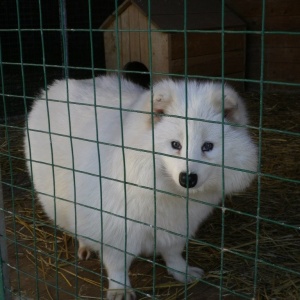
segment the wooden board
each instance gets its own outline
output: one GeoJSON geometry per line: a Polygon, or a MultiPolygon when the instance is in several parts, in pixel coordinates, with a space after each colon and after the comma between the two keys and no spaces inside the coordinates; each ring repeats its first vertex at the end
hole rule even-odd
{"type": "Polygon", "coordinates": [[[149,68],[149,55],[148,36],[148,21],[146,17],[139,11],[138,14],[139,26],[140,32],[139,34],[140,42],[139,46],[140,50],[140,55],[141,59],[140,61],[149,68]]]}
{"type": "MultiPolygon", "coordinates": [[[[209,76],[221,76],[221,57],[220,53],[218,54],[210,54],[197,57],[188,58],[188,74],[194,75],[209,76]]],[[[224,67],[225,75],[228,74],[237,73],[244,74],[245,68],[244,62],[245,60],[244,51],[232,51],[225,53],[224,67]]],[[[172,73],[182,74],[184,70],[184,59],[178,59],[176,60],[172,60],[170,69],[172,73]]]]}
{"type": "MultiPolygon", "coordinates": [[[[184,13],[185,9],[184,5],[184,1],[164,0],[152,0],[150,7],[149,5],[148,0],[131,0],[131,2],[139,8],[147,16],[151,15],[152,23],[158,28],[164,30],[183,30],[184,26],[184,13]],[[151,7],[150,15],[148,11],[151,7]]],[[[220,28],[221,26],[222,6],[219,0],[202,1],[196,0],[186,1],[187,21],[187,29],[205,29],[220,28]]],[[[233,13],[225,6],[225,26],[241,26],[245,24],[238,16],[233,13]]]]}
{"type": "Polygon", "coordinates": [[[130,61],[137,61],[141,62],[141,58],[140,39],[140,32],[135,30],[139,30],[139,12],[137,8],[135,6],[131,5],[128,9],[129,19],[129,27],[131,31],[129,33],[130,57],[130,61]]]}
{"type": "MultiPolygon", "coordinates": [[[[266,35],[264,43],[264,74],[266,80],[271,80],[295,83],[300,83],[300,38],[296,35],[266,35]]],[[[259,35],[251,35],[248,39],[249,47],[247,53],[247,72],[246,74],[249,79],[260,79],[261,51],[261,40],[259,35]]],[[[276,86],[268,86],[265,88],[274,89],[282,89],[282,87],[276,86]]],[[[294,87],[288,87],[287,90],[294,89],[294,87]]]]}
{"type": "Polygon", "coordinates": [[[123,30],[119,32],[119,37],[120,61],[120,68],[124,68],[123,67],[126,63],[130,61],[130,41],[129,43],[130,34],[129,29],[130,31],[129,22],[129,11],[127,8],[119,17],[119,30],[123,30]]]}
{"type": "MultiPolygon", "coordinates": [[[[289,63],[283,62],[275,62],[270,64],[266,64],[264,67],[265,74],[264,76],[264,80],[269,80],[281,82],[299,83],[300,81],[300,76],[297,74],[300,74],[300,64],[289,63]]],[[[260,78],[260,74],[261,64],[262,63],[258,62],[257,63],[253,63],[251,66],[249,78],[252,79],[259,80],[260,78]]]]}
{"type": "MultiPolygon", "coordinates": [[[[264,40],[265,53],[264,62],[264,79],[269,80],[297,83],[300,83],[300,64],[299,60],[300,46],[300,36],[291,34],[269,34],[265,33],[264,40]]],[[[284,1],[276,0],[266,0],[265,11],[265,29],[273,31],[295,31],[299,32],[300,28],[300,0],[288,0],[284,1]]],[[[235,0],[225,0],[226,4],[242,18],[246,21],[248,30],[261,30],[262,26],[262,0],[247,0],[243,1],[235,0]]],[[[247,44],[246,77],[250,79],[260,79],[261,54],[261,34],[247,34],[247,44]]],[[[284,90],[288,92],[300,89],[295,86],[273,85],[265,85],[265,90],[284,90]]],[[[248,86],[255,89],[259,88],[259,84],[248,84],[248,86]]]]}
{"type": "MultiPolygon", "coordinates": [[[[264,52],[264,62],[265,64],[276,63],[291,63],[296,64],[294,65],[300,64],[300,49],[298,48],[293,48],[285,47],[283,48],[266,48],[264,52]]],[[[251,58],[253,63],[259,63],[261,60],[261,56],[260,49],[254,49],[253,51],[249,51],[249,55],[251,55],[251,58]]]]}
{"type": "MultiPolygon", "coordinates": [[[[225,0],[226,5],[235,12],[243,19],[249,24],[252,23],[252,27],[259,24],[252,22],[252,21],[257,19],[261,20],[262,12],[262,0],[246,0],[242,1],[238,0],[225,0]]],[[[284,0],[286,1],[278,0],[266,0],[265,10],[266,12],[266,20],[271,19],[275,16],[286,16],[284,17],[293,16],[300,16],[300,1],[296,0],[284,0]]],[[[286,26],[289,26],[289,22],[286,18],[286,26]]],[[[282,27],[281,30],[285,30],[282,27]]]]}
{"type": "MultiPolygon", "coordinates": [[[[187,48],[188,56],[192,57],[210,54],[217,53],[221,52],[221,33],[188,33],[187,36],[187,48]]],[[[240,50],[245,48],[245,34],[225,34],[224,45],[226,51],[240,50]]],[[[184,57],[184,34],[176,33],[171,35],[171,59],[176,59],[184,57]]]]}
{"type": "MultiPolygon", "coordinates": [[[[153,71],[156,72],[168,73],[170,72],[169,65],[169,35],[165,33],[159,32],[153,32],[151,33],[152,41],[152,57],[153,71]]],[[[155,30],[154,26],[153,27],[155,30]]]]}
{"type": "MultiPolygon", "coordinates": [[[[264,44],[265,48],[300,48],[300,35],[277,34],[276,34],[265,34],[264,39],[264,44]]],[[[247,41],[249,45],[250,49],[256,47],[260,47],[261,43],[261,35],[259,34],[251,34],[247,35],[247,41]]]]}
{"type": "MultiPolygon", "coordinates": [[[[117,56],[116,45],[116,37],[114,31],[107,31],[105,32],[104,33],[104,38],[105,52],[105,56],[106,68],[109,69],[115,69],[116,67],[117,56]]],[[[108,29],[110,30],[114,30],[114,23],[111,23],[108,29]]]]}

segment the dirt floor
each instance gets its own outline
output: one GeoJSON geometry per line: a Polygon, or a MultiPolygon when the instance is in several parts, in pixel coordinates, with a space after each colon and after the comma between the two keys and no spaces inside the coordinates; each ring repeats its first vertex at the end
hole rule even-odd
{"type": "MultiPolygon", "coordinates": [[[[261,180],[254,182],[251,188],[243,193],[226,198],[225,229],[221,226],[222,213],[218,208],[199,230],[196,237],[189,242],[188,256],[190,265],[199,266],[205,270],[205,275],[202,281],[186,285],[178,283],[168,275],[160,258],[156,258],[154,275],[152,258],[140,258],[135,261],[130,270],[130,279],[139,299],[174,299],[209,300],[220,299],[219,287],[222,278],[222,299],[300,299],[300,209],[299,205],[300,193],[299,185],[300,173],[300,95],[289,96],[277,94],[264,95],[263,118],[259,119],[259,106],[260,97],[258,93],[244,93],[249,108],[254,139],[259,140],[259,132],[256,128],[261,125],[273,130],[261,131],[262,143],[261,180]],[[219,250],[223,228],[224,230],[224,253],[219,250]],[[283,133],[287,129],[291,134],[283,133]],[[258,204],[258,192],[260,200],[258,204]],[[221,258],[223,254],[223,265],[221,258]]],[[[76,261],[75,240],[55,228],[47,221],[33,194],[28,176],[24,166],[22,143],[24,120],[20,118],[1,121],[0,136],[0,151],[6,232],[7,236],[8,262],[11,293],[18,299],[101,299],[105,297],[106,275],[96,255],[87,261],[76,261]]]]}

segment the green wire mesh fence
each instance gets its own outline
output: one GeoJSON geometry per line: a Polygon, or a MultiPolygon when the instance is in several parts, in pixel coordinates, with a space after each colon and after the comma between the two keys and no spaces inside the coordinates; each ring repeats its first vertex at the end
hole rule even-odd
{"type": "MultiPolygon", "coordinates": [[[[226,163],[224,156],[224,121],[218,123],[222,129],[222,176],[223,194],[221,203],[213,206],[216,210],[199,229],[194,237],[188,238],[189,228],[185,230],[185,249],[183,256],[191,265],[203,268],[206,275],[192,283],[180,283],[168,275],[167,268],[157,251],[156,234],[164,229],[157,226],[156,212],[150,224],[146,224],[127,215],[128,187],[136,185],[127,180],[125,170],[123,180],[117,182],[123,186],[125,214],[112,216],[124,220],[124,237],[128,234],[128,222],[153,227],[154,247],[152,256],[136,256],[129,274],[132,287],[139,299],[224,299],[300,299],[300,214],[299,199],[300,169],[299,159],[300,139],[300,92],[295,66],[293,75],[283,80],[270,76],[272,70],[270,39],[281,37],[289,41],[297,51],[300,30],[281,30],[280,23],[274,30],[269,28],[268,17],[272,16],[270,7],[284,4],[272,4],[266,0],[243,4],[244,8],[235,14],[228,7],[242,8],[234,1],[220,1],[216,27],[190,28],[198,9],[209,6],[208,1],[172,1],[172,8],[169,1],[107,1],[107,11],[113,15],[106,14],[96,28],[93,21],[94,2],[84,0],[86,27],[74,29],[68,25],[70,7],[62,0],[58,1],[55,8],[57,19],[56,26],[51,27],[44,2],[36,1],[38,24],[35,28],[23,24],[21,1],[15,0],[15,25],[1,30],[0,51],[1,104],[0,141],[1,176],[0,205],[0,299],[106,299],[108,277],[103,262],[103,234],[101,230],[100,253],[85,261],[78,260],[77,253],[80,246],[77,240],[77,218],[75,218],[75,232],[63,231],[55,225],[57,216],[55,211],[54,222],[49,221],[38,202],[26,166],[23,145],[24,135],[33,130],[27,125],[32,103],[41,89],[45,90],[43,101],[48,104],[62,102],[48,96],[47,87],[55,78],[66,78],[65,93],[68,107],[67,134],[61,136],[70,140],[71,167],[66,169],[72,173],[75,203],[81,204],[76,193],[78,171],[72,145],[79,140],[94,143],[101,158],[101,146],[119,147],[122,158],[122,169],[127,170],[126,150],[146,151],[153,162],[153,173],[157,167],[155,157],[164,154],[156,151],[153,100],[150,112],[138,112],[150,115],[152,149],[147,151],[126,145],[123,120],[123,113],[138,113],[127,108],[123,98],[122,77],[144,82],[153,98],[153,85],[156,80],[168,77],[185,80],[185,101],[188,97],[187,83],[190,79],[219,81],[222,85],[223,111],[225,82],[238,87],[249,111],[250,123],[247,127],[258,146],[258,162],[257,179],[246,191],[226,197],[224,192],[226,163]],[[118,106],[101,107],[118,112],[120,121],[120,145],[99,140],[97,118],[97,75],[104,73],[118,75],[118,106]],[[71,116],[72,101],[69,100],[70,77],[89,77],[93,94],[92,105],[96,126],[95,140],[75,136],[71,116]],[[84,51],[73,46],[70,40],[74,33],[85,34],[89,41],[88,50],[89,66],[72,64],[72,53],[84,51]],[[150,71],[124,69],[125,64],[135,59],[124,53],[128,47],[130,55],[130,34],[140,39],[140,59],[150,71]],[[38,36],[39,62],[27,60],[25,53],[27,32],[38,36]],[[175,22],[160,27],[162,20],[156,19],[155,10],[162,11],[166,4],[171,11],[178,9],[182,15],[175,14],[175,22]],[[49,33],[59,39],[60,63],[49,63],[49,33]],[[245,10],[250,9],[250,5],[260,8],[254,19],[258,26],[249,29],[249,21],[241,21],[245,10]],[[101,50],[107,64],[97,64],[97,42],[94,36],[100,32],[104,41],[101,50]],[[16,57],[8,56],[5,34],[14,37],[16,57]],[[193,57],[200,46],[203,40],[208,51],[214,47],[217,54],[206,53],[203,57],[193,57]],[[246,68],[234,74],[227,71],[241,63],[246,68]],[[136,9],[139,22],[127,12],[131,5],[136,9]],[[237,24],[236,28],[227,25],[229,15],[237,24]],[[232,56],[232,44],[239,48],[238,56],[232,56]],[[214,74],[206,71],[216,63],[217,70],[214,74]],[[20,77],[14,77],[14,68],[18,68],[20,77]],[[178,58],[174,63],[170,58],[175,52],[178,58]],[[256,49],[251,46],[254,40],[260,45],[256,49]],[[257,62],[251,65],[253,56],[257,62]]],[[[106,191],[102,189],[103,181],[110,179],[102,171],[99,159],[97,175],[85,172],[89,176],[98,178],[99,200],[106,191]]],[[[154,212],[158,210],[157,194],[170,192],[159,189],[155,175],[152,188],[154,212]]],[[[189,112],[187,104],[184,116],[167,116],[185,120],[185,130],[188,137],[189,112]]],[[[189,205],[194,201],[192,193],[187,188],[185,210],[189,212],[189,205]]],[[[58,135],[53,129],[47,108],[49,139],[58,135]]],[[[291,47],[283,52],[300,64],[291,47]]],[[[100,202],[97,212],[101,221],[105,212],[100,202]]],[[[53,185],[53,201],[68,201],[57,196],[53,185]]],[[[51,173],[55,183],[55,164],[52,156],[51,173]]],[[[124,264],[127,265],[127,239],[125,238],[124,264]]],[[[77,103],[83,110],[87,103],[77,103]]],[[[188,170],[190,158],[185,158],[188,170]]],[[[299,7],[295,0],[291,7],[299,7]]],[[[174,191],[171,196],[181,198],[174,191]]],[[[176,232],[168,232],[173,235],[181,235],[176,232]]],[[[76,216],[77,205],[73,205],[76,216]]],[[[186,213],[186,224],[190,217],[186,213]]]]}

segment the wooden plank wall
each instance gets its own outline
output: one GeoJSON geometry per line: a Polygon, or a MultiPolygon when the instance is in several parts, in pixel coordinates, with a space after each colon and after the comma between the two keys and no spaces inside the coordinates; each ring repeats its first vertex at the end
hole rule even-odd
{"type": "MultiPolygon", "coordinates": [[[[222,72],[222,63],[220,54],[222,50],[221,45],[221,33],[188,33],[187,38],[187,50],[188,54],[187,65],[188,63],[187,70],[189,75],[216,76],[220,76],[222,72]]],[[[225,63],[224,68],[225,76],[228,77],[245,79],[245,34],[226,34],[224,47],[225,53],[225,63]]],[[[180,33],[173,33],[171,37],[170,69],[171,73],[175,73],[184,74],[184,67],[185,63],[184,54],[184,35],[180,33]]],[[[239,84],[236,82],[232,81],[231,84],[243,89],[244,85],[239,84]]],[[[233,28],[236,30],[245,30],[245,28],[233,28]]]]}
{"type": "MultiPolygon", "coordinates": [[[[265,39],[264,43],[265,47],[264,66],[264,79],[279,82],[300,83],[300,35],[276,34],[265,34],[265,39]]],[[[266,0],[265,15],[265,30],[270,31],[279,31],[300,32],[300,0],[266,0]]],[[[262,0],[225,0],[227,6],[232,10],[246,22],[248,30],[261,30],[262,22],[262,0]]],[[[246,79],[260,79],[261,63],[261,36],[258,34],[247,34],[246,73],[246,79]]],[[[300,87],[296,87],[284,85],[269,84],[265,86],[265,90],[271,91],[278,90],[289,92],[300,91],[300,87]]],[[[248,89],[258,89],[258,84],[247,84],[248,89]]]]}

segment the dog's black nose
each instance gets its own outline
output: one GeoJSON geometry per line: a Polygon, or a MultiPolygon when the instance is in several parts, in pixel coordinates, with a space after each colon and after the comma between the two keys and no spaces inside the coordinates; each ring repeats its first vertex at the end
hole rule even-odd
{"type": "Polygon", "coordinates": [[[197,183],[198,178],[197,174],[193,173],[190,173],[187,180],[187,173],[185,172],[181,172],[179,175],[179,182],[181,186],[186,188],[188,183],[188,187],[191,188],[195,187],[197,183]]]}

